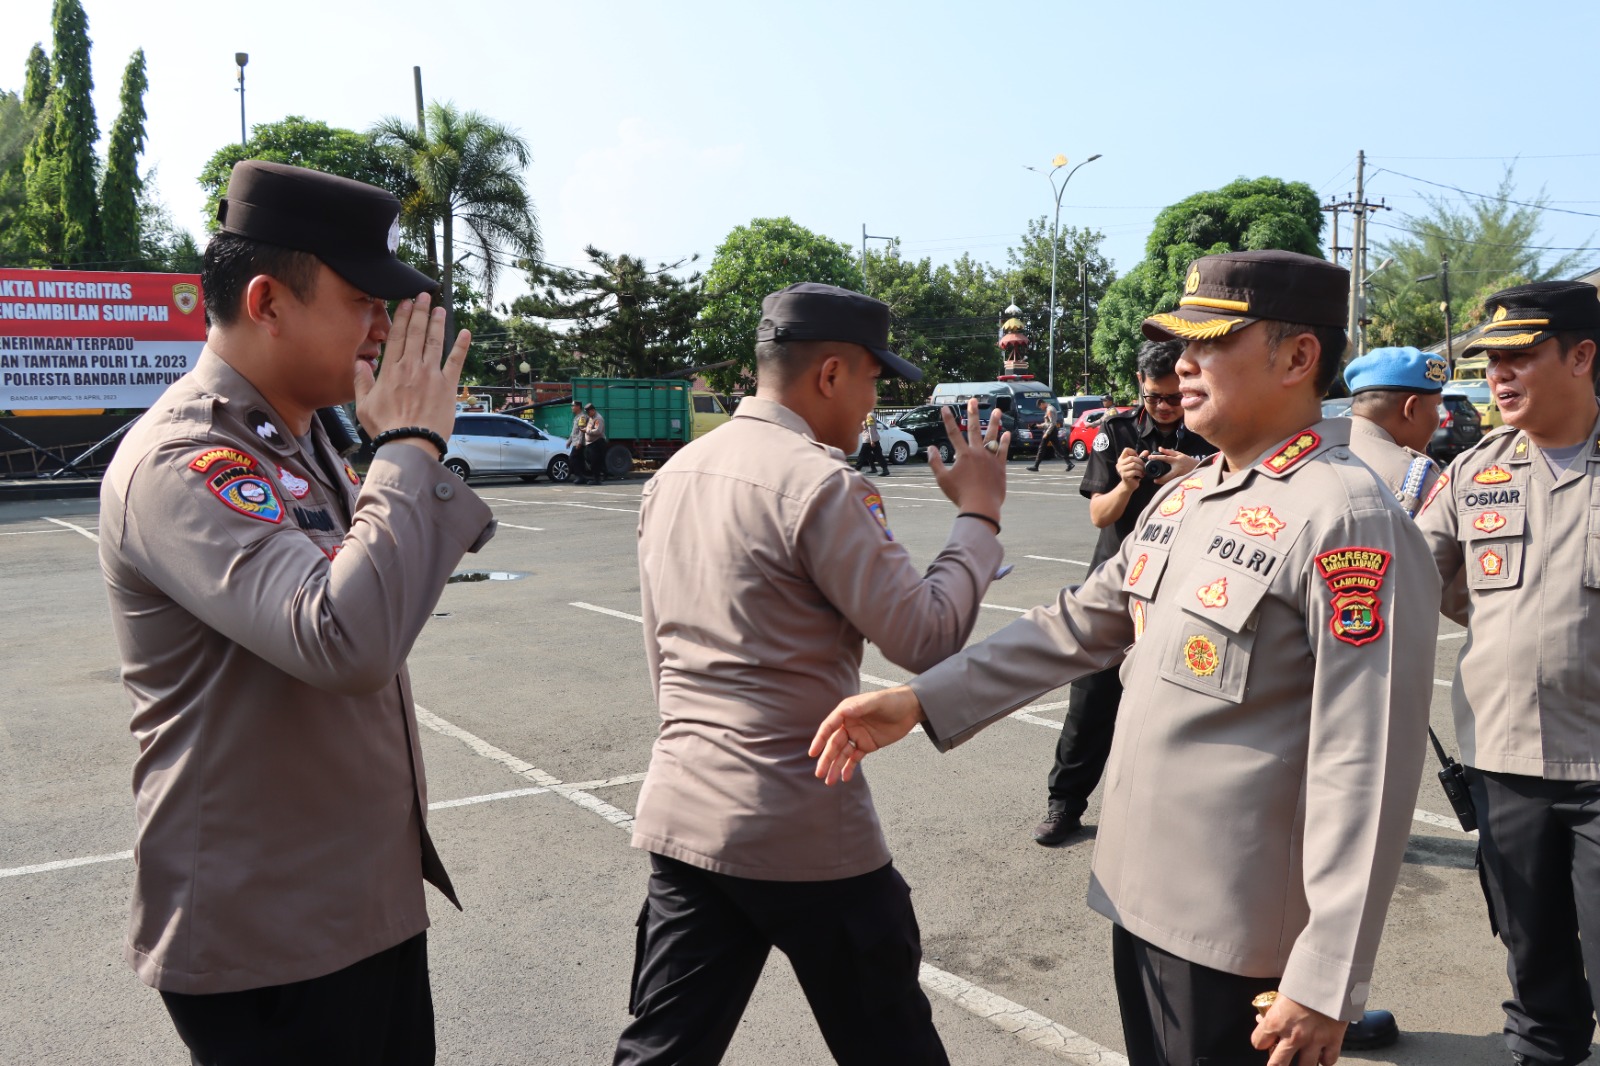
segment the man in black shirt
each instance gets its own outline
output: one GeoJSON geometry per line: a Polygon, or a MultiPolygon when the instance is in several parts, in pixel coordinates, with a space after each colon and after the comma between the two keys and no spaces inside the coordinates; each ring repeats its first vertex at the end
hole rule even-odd
{"type": "MultiPolygon", "coordinates": [[[[1118,553],[1122,542],[1161,487],[1187,476],[1214,448],[1198,435],[1184,428],[1175,364],[1183,349],[1183,341],[1144,342],[1137,358],[1137,374],[1142,403],[1132,411],[1112,413],[1104,418],[1089,454],[1080,492],[1090,500],[1090,521],[1102,531],[1091,560],[1091,570],[1118,553]],[[1169,471],[1145,476],[1145,464],[1152,459],[1169,465],[1169,471]]],[[[1048,781],[1048,806],[1045,818],[1034,830],[1034,839],[1043,846],[1059,846],[1079,830],[1089,795],[1097,785],[1107,761],[1122,688],[1116,668],[1077,680],[1070,687],[1069,706],[1048,781]]]]}

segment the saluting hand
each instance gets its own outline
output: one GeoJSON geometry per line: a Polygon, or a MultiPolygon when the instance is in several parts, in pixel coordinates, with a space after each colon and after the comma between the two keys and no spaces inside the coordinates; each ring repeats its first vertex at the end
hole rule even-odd
{"type": "Polygon", "coordinates": [[[1251,1045],[1258,1050],[1272,1050],[1267,1066],[1332,1066],[1339,1059],[1345,1030],[1348,1024],[1308,1008],[1286,997],[1280,992],[1264,1015],[1257,1015],[1258,1024],[1251,1037],[1251,1045]]]}
{"type": "Polygon", "coordinates": [[[398,305],[377,372],[365,360],[357,363],[355,383],[357,415],[370,437],[393,428],[420,426],[448,438],[455,422],[455,397],[472,334],[465,330],[460,331],[449,354],[440,365],[446,314],[443,308],[430,308],[431,296],[425,292],[398,305]]]}
{"type": "Polygon", "coordinates": [[[1001,432],[1002,420],[998,411],[992,415],[985,433],[978,416],[979,401],[974,397],[968,401],[966,435],[960,432],[949,407],[942,408],[941,415],[954,455],[953,464],[947,466],[936,452],[930,452],[929,465],[940,488],[960,511],[981,514],[992,519],[998,524],[1005,493],[1005,480],[1010,434],[1001,432]]]}
{"type": "Polygon", "coordinates": [[[852,779],[856,765],[868,754],[894,743],[908,734],[923,719],[922,706],[911,688],[901,685],[886,690],[850,697],[841,703],[823,720],[807,752],[818,760],[814,775],[829,785],[852,779]]]}

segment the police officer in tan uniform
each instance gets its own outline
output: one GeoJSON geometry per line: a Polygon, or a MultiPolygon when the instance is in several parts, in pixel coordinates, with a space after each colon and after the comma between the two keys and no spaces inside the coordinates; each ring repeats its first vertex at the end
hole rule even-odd
{"type": "Polygon", "coordinates": [[[572,427],[567,441],[569,456],[569,463],[575,482],[580,485],[588,483],[587,463],[585,457],[585,437],[584,430],[587,420],[582,402],[575,400],[571,402],[572,418],[572,427]]]}
{"type": "Polygon", "coordinates": [[[1403,511],[1414,517],[1441,472],[1425,451],[1439,426],[1439,411],[1448,370],[1445,358],[1410,347],[1387,347],[1374,350],[1348,364],[1343,376],[1352,396],[1351,451],[1377,473],[1394,494],[1403,511]]]}
{"type": "Polygon", "coordinates": [[[641,915],[629,1023],[616,1048],[616,1064],[708,1064],[720,1061],[772,947],[788,955],[836,1062],[865,1066],[942,1064],[948,1062],[917,977],[922,952],[908,887],[892,864],[865,780],[856,777],[840,794],[813,779],[806,746],[826,712],[859,688],[863,641],[872,640],[889,660],[911,670],[926,669],[963,646],[1003,554],[998,538],[1006,452],[998,418],[982,442],[973,402],[965,437],[945,415],[957,462],[929,461],[936,480],[959,510],[946,546],[924,572],[895,539],[881,496],[845,461],[884,375],[919,380],[921,371],[888,350],[889,308],[879,301],[833,286],[802,283],[767,296],[757,333],[757,391],[714,436],[689,443],[644,488],[638,540],[645,647],[662,723],[639,800],[632,845],[650,852],[652,875],[641,915]]]}
{"type": "Polygon", "coordinates": [[[585,405],[583,432],[585,458],[588,470],[588,483],[598,485],[604,483],[606,471],[606,453],[609,443],[606,433],[605,419],[591,401],[585,405]]]}
{"type": "Polygon", "coordinates": [[[1580,282],[1547,282],[1506,289],[1487,300],[1488,328],[1467,350],[1488,355],[1486,378],[1506,423],[1452,463],[1419,516],[1444,582],[1443,613],[1469,629],[1452,689],[1455,724],[1480,829],[1479,858],[1493,926],[1507,948],[1511,997],[1504,1002],[1506,1042],[1516,1062],[1563,1066],[1588,1058],[1600,988],[1600,656],[1600,406],[1595,398],[1600,303],[1594,287],[1580,282]]]}
{"type": "Polygon", "coordinates": [[[1118,553],[1072,590],[902,687],[848,700],[829,717],[813,742],[818,775],[834,780],[920,721],[936,746],[946,750],[1046,691],[1123,660],[1124,697],[1113,743],[1089,893],[1090,906],[1113,921],[1113,958],[1129,1058],[1133,1066],[1190,1066],[1197,1062],[1304,1064],[1335,1061],[1346,1024],[1362,1015],[1385,913],[1400,869],[1420,778],[1437,620],[1428,608],[1440,585],[1421,535],[1382,483],[1350,452],[1348,420],[1320,420],[1320,399],[1338,370],[1349,273],[1321,259],[1264,250],[1205,257],[1193,263],[1179,308],[1145,320],[1146,336],[1189,341],[1177,365],[1186,423],[1222,453],[1157,496],[1118,553]],[[1279,994],[1258,1023],[1250,1000],[1274,988],[1279,994]]]}
{"type": "Polygon", "coordinates": [[[384,190],[279,163],[236,164],[201,271],[210,332],[194,369],[172,385],[123,440],[101,487],[100,554],[139,749],[133,776],[138,824],[133,902],[125,958],[144,982],[158,989],[195,1063],[213,1066],[274,1063],[409,1066],[434,1062],[433,1018],[426,959],[424,879],[457,902],[425,824],[426,786],[405,659],[461,555],[488,541],[495,524],[488,507],[440,464],[469,336],[462,332],[442,365],[444,312],[429,306],[432,281],[395,259],[400,204],[384,190]],[[377,449],[364,481],[333,450],[314,412],[352,399],[377,449]],[[401,298],[392,326],[384,301],[401,298]]]}

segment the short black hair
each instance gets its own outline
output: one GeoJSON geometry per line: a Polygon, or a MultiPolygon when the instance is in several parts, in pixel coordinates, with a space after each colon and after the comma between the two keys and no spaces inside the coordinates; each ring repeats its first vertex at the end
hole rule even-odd
{"type": "Polygon", "coordinates": [[[207,317],[212,324],[229,327],[239,319],[245,292],[251,280],[258,275],[269,275],[285,285],[296,298],[304,303],[314,295],[321,261],[312,254],[226,233],[217,233],[208,243],[204,253],[201,278],[207,317]]]}
{"type": "Polygon", "coordinates": [[[1319,343],[1320,353],[1316,377],[1316,385],[1319,398],[1324,397],[1338,376],[1340,366],[1347,344],[1346,331],[1341,327],[1319,326],[1266,320],[1268,345],[1274,348],[1286,340],[1303,333],[1311,333],[1319,343]]]}
{"type": "Polygon", "coordinates": [[[1146,380],[1169,376],[1175,372],[1175,366],[1185,347],[1185,341],[1178,339],[1171,339],[1162,341],[1143,340],[1137,355],[1136,369],[1140,377],[1146,380]]]}
{"type": "Polygon", "coordinates": [[[755,349],[758,384],[763,379],[780,388],[784,387],[796,379],[801,372],[812,364],[834,342],[822,341],[789,341],[768,340],[756,342],[755,349]]]}
{"type": "Polygon", "coordinates": [[[1591,366],[1593,384],[1600,385],[1600,330],[1575,330],[1561,332],[1556,335],[1562,360],[1565,361],[1572,349],[1585,340],[1593,340],[1596,345],[1596,351],[1591,366]]]}

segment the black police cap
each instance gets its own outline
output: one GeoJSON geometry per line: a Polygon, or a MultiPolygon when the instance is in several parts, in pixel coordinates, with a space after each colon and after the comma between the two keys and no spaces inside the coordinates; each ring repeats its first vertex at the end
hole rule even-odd
{"type": "Polygon", "coordinates": [[[400,233],[400,201],[386,190],[347,178],[295,166],[258,160],[244,160],[234,165],[225,197],[220,201],[217,216],[224,233],[313,254],[352,285],[369,295],[385,299],[403,299],[424,291],[438,292],[438,283],[396,258],[400,233]]]}
{"type": "Polygon", "coordinates": [[[1341,327],[1346,324],[1350,278],[1349,271],[1323,259],[1278,249],[1217,254],[1194,260],[1186,276],[1183,295],[1176,310],[1146,317],[1141,331],[1153,341],[1212,339],[1228,335],[1263,319],[1319,327],[1341,327]]]}
{"type": "Polygon", "coordinates": [[[1556,281],[1535,283],[1505,289],[1490,296],[1484,304],[1489,318],[1484,332],[1470,343],[1466,350],[1467,355],[1482,350],[1512,350],[1533,347],[1561,332],[1572,331],[1590,331],[1600,329],[1600,294],[1594,286],[1581,282],[1556,281]]]}
{"type": "Polygon", "coordinates": [[[882,302],[851,290],[829,285],[805,282],[794,284],[765,297],[756,336],[758,341],[828,341],[857,344],[868,349],[883,365],[887,374],[911,381],[922,380],[922,370],[888,350],[889,308],[882,302]]]}

